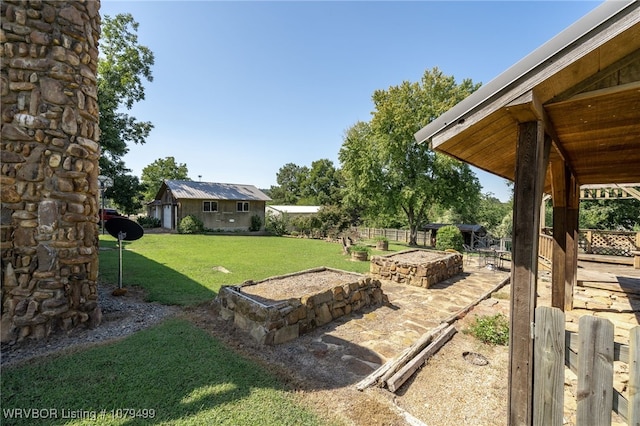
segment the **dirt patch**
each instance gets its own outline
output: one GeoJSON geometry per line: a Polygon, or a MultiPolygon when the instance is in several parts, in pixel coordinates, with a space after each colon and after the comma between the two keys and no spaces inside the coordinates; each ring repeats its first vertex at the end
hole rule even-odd
{"type": "Polygon", "coordinates": [[[423,250],[411,250],[396,254],[384,256],[397,261],[401,261],[409,263],[418,264],[428,263],[443,257],[443,252],[431,252],[423,250]]]}
{"type": "Polygon", "coordinates": [[[352,282],[357,282],[363,275],[328,269],[321,270],[312,270],[280,277],[276,277],[248,285],[243,285],[241,288],[242,293],[248,294],[254,296],[258,296],[260,300],[280,301],[295,298],[299,298],[305,295],[315,294],[352,282]]]}

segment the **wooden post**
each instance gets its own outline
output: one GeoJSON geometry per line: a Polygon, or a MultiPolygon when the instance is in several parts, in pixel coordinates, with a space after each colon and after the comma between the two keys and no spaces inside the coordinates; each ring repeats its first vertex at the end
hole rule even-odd
{"type": "Polygon", "coordinates": [[[579,185],[574,175],[570,174],[567,180],[568,185],[567,192],[566,229],[566,245],[564,295],[564,311],[569,311],[573,309],[573,292],[577,282],[578,253],[579,231],[579,208],[580,196],[579,185]]]}
{"type": "Polygon", "coordinates": [[[513,251],[511,279],[510,332],[509,394],[508,399],[509,425],[530,425],[532,421],[533,389],[533,346],[532,329],[536,299],[540,212],[543,186],[551,141],[544,136],[544,127],[542,121],[534,121],[519,124],[516,157],[514,200],[513,239],[513,251]]]}
{"type": "Polygon", "coordinates": [[[552,180],[553,222],[553,242],[551,267],[552,271],[552,306],[564,310],[565,300],[565,281],[567,222],[567,172],[565,164],[563,160],[559,158],[557,161],[552,161],[550,165],[552,180]]]}

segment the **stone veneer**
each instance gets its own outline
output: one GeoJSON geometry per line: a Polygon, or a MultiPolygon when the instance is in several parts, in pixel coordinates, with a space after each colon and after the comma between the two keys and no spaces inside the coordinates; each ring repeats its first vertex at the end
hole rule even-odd
{"type": "Polygon", "coordinates": [[[57,330],[67,330],[82,324],[97,326],[101,318],[97,294],[98,252],[97,204],[98,186],[99,132],[96,75],[100,29],[99,0],[1,0],[0,58],[2,65],[0,84],[2,106],[1,121],[1,214],[0,218],[2,281],[1,292],[0,341],[11,343],[28,337],[42,338],[57,330]]]}
{"type": "Polygon", "coordinates": [[[426,288],[463,272],[463,258],[461,254],[457,252],[428,252],[430,258],[420,259],[420,256],[414,256],[417,254],[427,253],[420,250],[410,250],[383,256],[373,256],[370,262],[370,271],[372,275],[382,279],[411,285],[426,288]]]}
{"type": "Polygon", "coordinates": [[[280,277],[274,277],[258,282],[252,282],[238,286],[222,286],[216,299],[220,307],[221,315],[224,319],[233,320],[235,326],[247,332],[260,344],[275,345],[296,339],[300,335],[309,332],[336,319],[367,307],[389,303],[381,288],[381,282],[377,279],[359,274],[325,268],[320,268],[280,277]],[[268,283],[294,275],[307,276],[312,280],[313,273],[323,270],[337,271],[344,274],[344,278],[321,291],[301,296],[292,295],[288,300],[266,302],[258,297],[243,292],[243,287],[268,283]]]}

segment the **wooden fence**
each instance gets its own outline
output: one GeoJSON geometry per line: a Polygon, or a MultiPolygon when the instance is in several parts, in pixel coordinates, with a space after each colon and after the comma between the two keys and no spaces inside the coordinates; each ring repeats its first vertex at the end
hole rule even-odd
{"type": "MultiPolygon", "coordinates": [[[[362,227],[353,227],[352,231],[356,232],[360,238],[369,239],[374,239],[377,237],[384,237],[391,241],[406,243],[409,243],[410,239],[410,231],[401,229],[370,228],[362,227]]],[[[433,236],[431,230],[427,231],[417,231],[417,244],[425,246],[433,246],[433,236]]]]}
{"type": "Polygon", "coordinates": [[[610,425],[614,411],[629,425],[640,425],[640,325],[630,330],[629,345],[624,345],[614,342],[614,326],[609,320],[592,316],[582,316],[579,321],[578,334],[565,331],[565,315],[560,309],[548,307],[537,307],[535,313],[534,350],[534,391],[533,424],[542,426],[563,424],[564,404],[564,366],[569,367],[577,376],[577,400],[576,423],[581,426],[597,425],[610,425]],[[614,361],[619,361],[629,366],[628,399],[613,388],[614,369],[613,365],[614,361]]]}

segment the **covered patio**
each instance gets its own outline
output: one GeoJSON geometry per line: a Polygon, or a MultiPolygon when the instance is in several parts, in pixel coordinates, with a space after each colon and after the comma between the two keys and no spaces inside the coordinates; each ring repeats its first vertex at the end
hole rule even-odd
{"type": "Polygon", "coordinates": [[[487,171],[515,182],[514,196],[510,346],[509,395],[509,425],[533,425],[533,331],[537,288],[540,209],[543,193],[552,195],[553,208],[552,306],[571,311],[577,276],[577,241],[580,189],[582,185],[640,184],[640,1],[607,1],[419,131],[414,135],[417,141],[487,171]]]}

